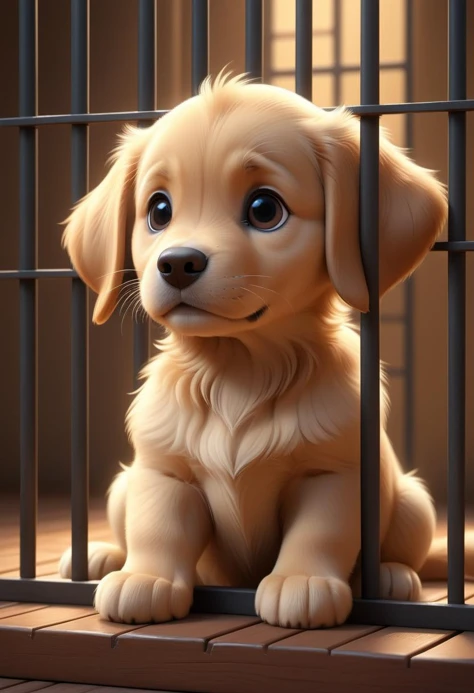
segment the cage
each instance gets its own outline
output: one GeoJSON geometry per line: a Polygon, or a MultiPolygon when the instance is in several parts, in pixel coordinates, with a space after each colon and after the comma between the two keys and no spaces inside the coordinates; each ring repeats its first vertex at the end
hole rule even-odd
{"type": "MultiPolygon", "coordinates": [[[[5,395],[0,403],[1,477],[4,558],[0,558],[0,600],[90,606],[96,584],[87,581],[87,540],[104,535],[104,495],[120,461],[131,459],[122,422],[140,371],[161,328],[118,312],[105,327],[90,327],[90,296],[60,248],[60,224],[76,201],[103,178],[108,155],[125,121],[146,126],[197,90],[202,79],[228,64],[236,73],[246,71],[257,79],[291,89],[327,109],[343,103],[362,119],[361,206],[362,247],[372,297],[376,294],[377,256],[374,243],[377,141],[378,121],[388,128],[395,142],[410,149],[416,162],[438,171],[449,187],[450,214],[447,230],[414,276],[388,295],[380,305],[372,298],[370,314],[362,317],[362,399],[372,413],[378,409],[378,356],[388,363],[392,409],[387,430],[406,469],[416,468],[434,495],[442,519],[446,513],[450,566],[446,603],[401,604],[378,599],[378,445],[378,416],[362,417],[362,530],[363,598],[355,602],[351,622],[376,625],[474,631],[474,621],[464,580],[464,528],[474,496],[474,482],[468,462],[474,458],[474,428],[467,425],[474,413],[473,362],[467,358],[474,339],[472,266],[474,201],[469,194],[474,174],[472,128],[472,46],[465,38],[474,12],[471,0],[185,0],[4,0],[0,10],[2,99],[0,105],[0,139],[3,164],[1,193],[4,233],[0,235],[0,290],[3,322],[2,375],[5,395]],[[73,581],[58,580],[55,566],[72,533],[73,581]]],[[[253,590],[196,588],[194,609],[198,612],[254,615],[253,590]]]]}

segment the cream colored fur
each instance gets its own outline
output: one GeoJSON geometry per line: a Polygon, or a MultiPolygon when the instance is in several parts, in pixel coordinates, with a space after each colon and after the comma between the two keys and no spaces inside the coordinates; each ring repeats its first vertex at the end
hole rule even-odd
{"type": "MultiPolygon", "coordinates": [[[[256,608],[262,618],[272,624],[311,628],[342,623],[349,614],[358,576],[354,572],[360,549],[359,336],[349,320],[349,307],[367,311],[368,295],[359,248],[359,121],[341,109],[327,113],[289,91],[220,76],[213,85],[207,80],[199,95],[184,102],[148,129],[126,131],[107,177],[72,211],[63,241],[79,274],[98,294],[93,320],[103,324],[115,308],[129,249],[138,275],[141,304],[152,319],[166,326],[168,335],[144,371],[144,383],[128,412],[127,427],[135,452],[134,462],[112,483],[108,509],[117,546],[93,544],[90,551],[90,578],[102,578],[96,594],[96,608],[103,617],[124,622],[163,621],[187,615],[195,584],[257,587],[256,608]],[[198,281],[182,291],[166,283],[157,271],[157,258],[167,247],[195,247],[209,256],[209,264],[198,281]],[[278,192],[291,213],[285,225],[270,234],[241,224],[248,192],[263,186],[278,192]],[[148,200],[158,190],[167,190],[173,203],[173,219],[167,229],[152,235],[147,225],[148,200]],[[245,319],[265,305],[267,310],[256,322],[245,319]]],[[[416,165],[380,132],[380,295],[413,271],[426,254],[447,220],[446,191],[430,172],[416,165]]],[[[428,556],[435,526],[434,506],[421,480],[403,473],[385,431],[389,399],[382,383],[381,480],[381,518],[382,584],[385,597],[416,600],[421,589],[418,574],[428,556]]],[[[61,575],[70,576],[70,551],[61,559],[61,575]]]]}

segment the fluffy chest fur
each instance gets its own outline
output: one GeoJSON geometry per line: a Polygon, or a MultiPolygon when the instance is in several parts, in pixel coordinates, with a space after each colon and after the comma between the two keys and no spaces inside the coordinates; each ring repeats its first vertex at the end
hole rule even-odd
{"type": "MultiPolygon", "coordinates": [[[[204,473],[235,479],[250,466],[262,460],[279,459],[281,464],[292,455],[303,467],[308,465],[315,471],[334,470],[333,459],[326,465],[324,457],[331,456],[331,446],[340,445],[341,433],[356,430],[359,413],[359,377],[358,336],[348,329],[331,345],[320,346],[305,340],[282,340],[278,343],[258,342],[249,346],[236,339],[188,340],[179,344],[171,339],[163,345],[163,353],[151,362],[145,372],[146,381],[129,412],[127,424],[138,458],[159,468],[161,458],[178,458],[185,460],[198,478],[204,473]]],[[[358,451],[348,451],[342,464],[357,464],[358,451]]]]}

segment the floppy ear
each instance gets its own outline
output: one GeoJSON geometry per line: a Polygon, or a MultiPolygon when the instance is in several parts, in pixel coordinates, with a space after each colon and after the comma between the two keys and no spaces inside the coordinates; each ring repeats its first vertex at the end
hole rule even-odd
{"type": "Polygon", "coordinates": [[[121,139],[121,143],[112,156],[113,165],[101,183],[78,203],[65,223],[67,224],[62,240],[74,267],[84,282],[98,294],[93,314],[93,323],[102,324],[109,318],[115,308],[123,276],[126,253],[126,240],[129,236],[134,222],[134,206],[133,202],[134,186],[137,163],[142,152],[147,131],[128,127],[121,139]]]}
{"type": "MultiPolygon", "coordinates": [[[[420,263],[443,228],[447,215],[447,202],[445,188],[434,176],[432,172],[417,165],[388,140],[381,128],[380,135],[379,195],[379,275],[380,297],[392,287],[410,274],[420,263]]],[[[360,251],[359,210],[360,121],[346,111],[338,109],[316,119],[311,136],[316,148],[325,191],[325,235],[327,267],[332,283],[343,300],[360,311],[368,312],[369,298],[360,251]]]]}

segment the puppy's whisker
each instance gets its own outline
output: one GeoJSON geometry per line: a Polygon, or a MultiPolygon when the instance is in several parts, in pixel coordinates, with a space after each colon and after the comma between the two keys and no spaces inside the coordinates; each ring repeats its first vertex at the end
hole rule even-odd
{"type": "Polygon", "coordinates": [[[271,306],[269,306],[265,299],[255,292],[245,287],[240,287],[244,290],[252,294],[257,297],[260,301],[262,301],[267,309],[271,312],[272,310],[271,306]]]}
{"type": "Polygon", "coordinates": [[[120,293],[130,287],[136,284],[140,284],[138,279],[130,279],[132,280],[127,280],[126,282],[112,286],[111,288],[104,291],[104,293],[109,293],[115,290],[120,287],[120,293]]]}
{"type": "Polygon", "coordinates": [[[140,296],[136,299],[132,313],[132,319],[137,322],[138,322],[139,317],[143,317],[142,313],[142,309],[141,298],[140,296]]]}
{"type": "MultiPolygon", "coordinates": [[[[141,305],[141,299],[139,294],[139,290],[135,290],[134,292],[127,297],[128,303],[127,307],[123,313],[121,323],[121,334],[123,334],[122,329],[123,331],[123,326],[125,318],[129,310],[132,309],[132,319],[134,319],[133,314],[134,316],[134,311],[137,305],[137,301],[141,305]]],[[[125,301],[122,307],[120,313],[125,306],[127,301],[125,301]]]]}
{"type": "Polygon", "coordinates": [[[116,305],[120,305],[122,302],[122,306],[121,310],[124,308],[128,301],[130,301],[137,296],[140,290],[140,287],[128,287],[128,291],[124,292],[119,298],[116,305]]]}
{"type": "Polygon", "coordinates": [[[233,279],[236,278],[242,279],[243,278],[267,278],[271,279],[272,277],[269,275],[246,274],[245,274],[241,274],[243,275],[234,275],[231,277],[229,277],[233,279]]]}
{"type": "Polygon", "coordinates": [[[293,312],[296,313],[296,311],[291,302],[282,294],[271,288],[259,285],[255,285],[251,284],[250,286],[264,290],[269,291],[275,294],[279,297],[284,300],[293,312]]]}

